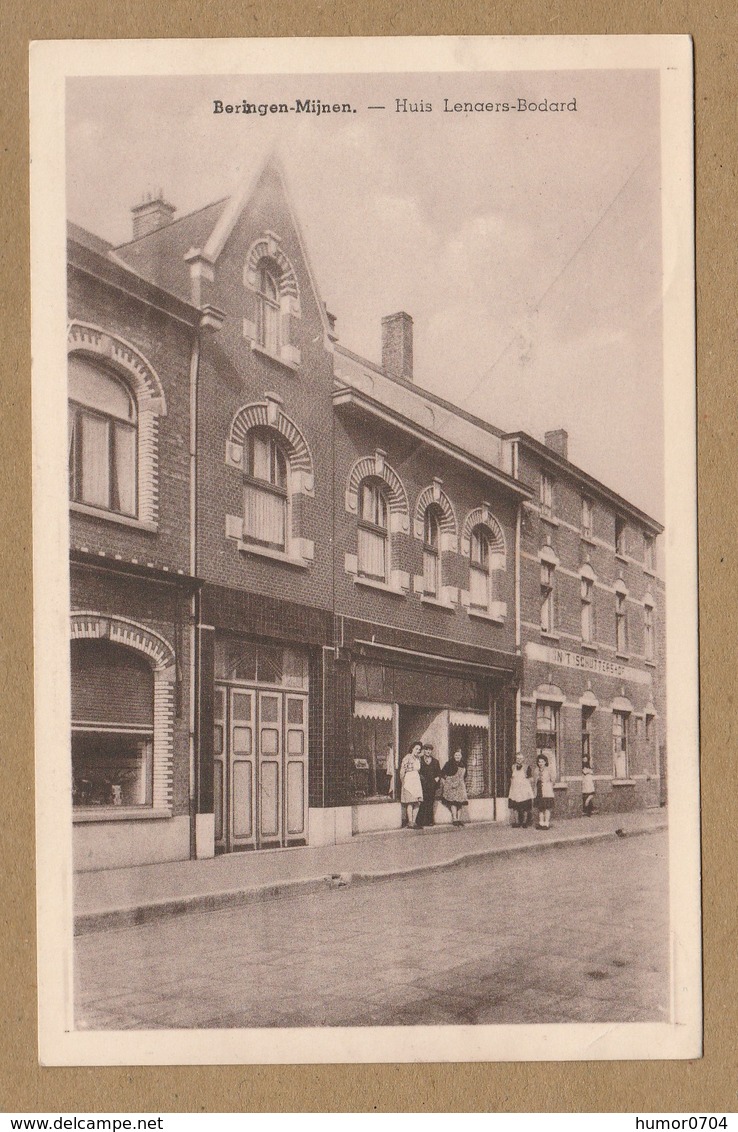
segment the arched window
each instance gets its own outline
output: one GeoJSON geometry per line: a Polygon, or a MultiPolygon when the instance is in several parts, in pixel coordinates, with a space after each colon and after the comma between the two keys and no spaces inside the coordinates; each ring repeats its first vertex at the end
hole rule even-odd
{"type": "Polygon", "coordinates": [[[287,456],[277,435],[270,429],[251,429],[247,438],[247,461],[244,473],[244,521],[243,530],[244,540],[284,551],[288,550],[289,514],[289,465],[287,456]]]}
{"type": "Polygon", "coordinates": [[[423,520],[423,595],[439,599],[441,591],[441,518],[440,509],[435,505],[431,505],[426,508],[423,520]]]}
{"type": "Polygon", "coordinates": [[[275,276],[267,263],[263,262],[259,265],[257,276],[257,342],[267,351],[275,355],[279,354],[281,343],[280,323],[281,319],[279,290],[275,276]]]}
{"type": "Polygon", "coordinates": [[[489,609],[491,601],[495,599],[491,592],[490,547],[489,533],[484,525],[479,524],[471,531],[470,548],[470,608],[485,611],[489,609]]]}
{"type": "Polygon", "coordinates": [[[359,488],[358,555],[358,575],[384,582],[388,581],[388,571],[390,559],[389,536],[389,508],[384,486],[378,479],[371,478],[363,480],[359,488]]]}
{"type": "Polygon", "coordinates": [[[137,516],[137,417],[135,400],[122,380],[108,369],[81,355],[72,355],[69,360],[69,490],[72,501],[133,517],[137,516]]]}

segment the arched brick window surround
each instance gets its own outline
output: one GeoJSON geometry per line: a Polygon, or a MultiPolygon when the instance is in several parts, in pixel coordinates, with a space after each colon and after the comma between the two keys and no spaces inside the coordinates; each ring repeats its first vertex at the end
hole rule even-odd
{"type": "Polygon", "coordinates": [[[493,568],[498,569],[505,569],[506,545],[504,536],[501,526],[490,510],[489,506],[485,504],[483,506],[469,512],[465,519],[462,534],[461,550],[464,557],[470,557],[471,551],[471,536],[474,528],[481,525],[485,527],[490,537],[490,552],[493,568]]]}
{"type": "Polygon", "coordinates": [[[279,237],[270,232],[266,232],[253,243],[247,253],[244,270],[244,285],[253,290],[257,289],[259,268],[263,265],[269,267],[274,277],[279,291],[280,301],[289,300],[284,305],[294,317],[300,317],[300,300],[299,287],[295,271],[291,262],[281,247],[279,237]]]}
{"type": "Polygon", "coordinates": [[[290,494],[314,495],[314,467],[311,453],[303,434],[295,422],[283,411],[281,399],[277,394],[266,393],[263,400],[246,405],[237,411],[230,426],[226,454],[226,463],[243,472],[245,467],[245,445],[248,432],[255,427],[272,429],[281,437],[290,468],[290,494]]]}
{"type": "Polygon", "coordinates": [[[144,523],[157,525],[159,506],[158,471],[159,467],[159,418],[167,414],[166,401],[161,382],[153,366],[137,349],[124,339],[97,326],[77,321],[69,323],[67,343],[68,355],[79,354],[100,361],[123,378],[136,401],[138,424],[138,481],[137,518],[144,523]]]}
{"type": "Polygon", "coordinates": [[[360,484],[367,478],[375,477],[383,481],[387,489],[387,498],[390,515],[390,531],[407,533],[409,529],[409,506],[406,492],[401,480],[394,470],[386,461],[386,454],[381,449],[377,449],[374,454],[360,458],[353,466],[349,475],[345,500],[346,511],[358,516],[358,496],[360,484]]]}
{"type": "Polygon", "coordinates": [[[175,705],[176,660],[174,651],[166,640],[149,628],[132,620],[91,611],[71,613],[70,626],[70,639],[104,639],[145,654],[153,670],[154,688],[153,783],[152,805],[154,810],[171,810],[173,799],[173,736],[175,705]]]}
{"type": "Polygon", "coordinates": [[[443,550],[456,550],[458,543],[458,531],[456,515],[452,504],[442,487],[442,481],[436,478],[433,483],[422,490],[417,499],[414,518],[414,537],[422,542],[424,535],[424,519],[428,506],[436,505],[441,533],[443,550]]]}

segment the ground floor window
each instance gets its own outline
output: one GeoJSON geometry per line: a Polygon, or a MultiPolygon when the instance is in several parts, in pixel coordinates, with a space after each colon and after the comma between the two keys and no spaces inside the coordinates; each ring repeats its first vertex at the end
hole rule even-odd
{"type": "Polygon", "coordinates": [[[466,767],[466,779],[467,791],[470,798],[476,798],[489,795],[491,791],[491,771],[489,755],[489,732],[487,726],[455,726],[450,726],[449,749],[451,754],[460,748],[466,767]]]}
{"type": "Polygon", "coordinates": [[[393,797],[395,782],[394,733],[392,705],[376,705],[375,713],[371,714],[372,706],[357,703],[353,723],[353,758],[352,773],[353,797],[361,799],[393,797]]]}
{"type": "Polygon", "coordinates": [[[153,735],[134,735],[121,732],[88,732],[72,730],[72,747],[73,806],[78,807],[127,807],[148,806],[152,805],[153,769],[153,735]]]}
{"type": "Polygon", "coordinates": [[[627,779],[629,775],[629,758],[628,725],[629,717],[627,712],[613,711],[613,771],[615,779],[627,779]]]}
{"type": "Polygon", "coordinates": [[[548,760],[549,768],[553,778],[558,779],[561,773],[560,758],[560,713],[558,704],[537,701],[536,706],[536,760],[539,755],[544,755],[548,760]]]}
{"type": "Polygon", "coordinates": [[[582,706],[581,731],[581,748],[582,764],[592,765],[592,724],[595,708],[590,706],[582,706]]]}

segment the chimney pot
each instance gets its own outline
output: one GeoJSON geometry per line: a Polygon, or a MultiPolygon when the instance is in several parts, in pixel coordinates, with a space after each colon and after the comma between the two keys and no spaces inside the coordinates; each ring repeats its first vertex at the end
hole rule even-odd
{"type": "Polygon", "coordinates": [[[131,210],[133,223],[133,239],[135,240],[161,228],[171,223],[176,212],[176,208],[164,199],[163,193],[159,192],[157,196],[152,199],[152,194],[148,193],[142,203],[134,206],[131,210]]]}
{"type": "Polygon", "coordinates": [[[545,445],[551,449],[564,459],[568,459],[568,433],[564,428],[545,432],[545,445]]]}
{"type": "Polygon", "coordinates": [[[410,315],[402,311],[382,317],[382,366],[391,376],[409,381],[413,381],[413,321],[410,315]]]}

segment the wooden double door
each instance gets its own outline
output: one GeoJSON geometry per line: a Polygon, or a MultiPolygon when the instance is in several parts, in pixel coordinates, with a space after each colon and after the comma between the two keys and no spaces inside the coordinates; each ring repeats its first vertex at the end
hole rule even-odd
{"type": "Polygon", "coordinates": [[[215,684],[214,800],[216,852],[226,852],[304,844],[307,840],[308,786],[308,694],[281,689],[215,684]]]}

